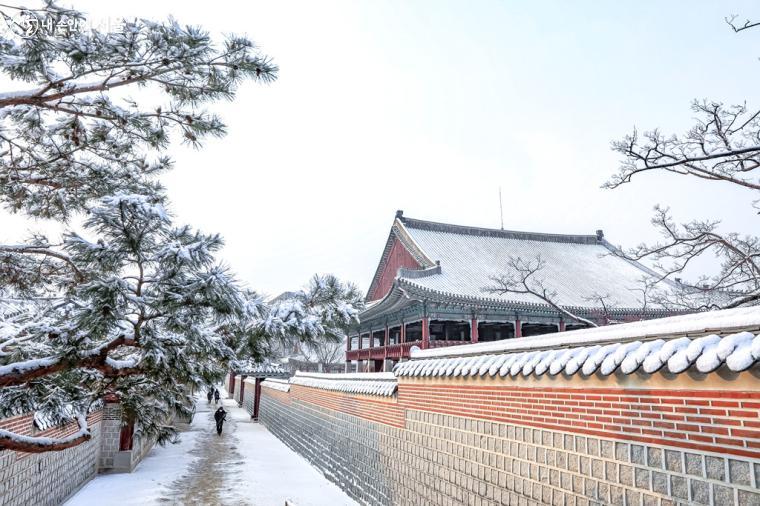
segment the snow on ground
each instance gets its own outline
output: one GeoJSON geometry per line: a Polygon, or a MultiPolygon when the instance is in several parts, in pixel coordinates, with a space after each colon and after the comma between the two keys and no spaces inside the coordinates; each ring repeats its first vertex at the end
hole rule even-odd
{"type": "Polygon", "coordinates": [[[64,506],[100,506],[117,505],[132,506],[158,504],[161,498],[165,496],[167,488],[185,473],[196,458],[191,453],[201,431],[206,429],[206,421],[197,413],[187,431],[182,433],[179,443],[154,447],[132,473],[98,475],[67,501],[64,506]]]}
{"type": "MultiPolygon", "coordinates": [[[[292,451],[260,424],[256,423],[238,423],[236,433],[239,443],[237,449],[246,464],[234,487],[239,487],[240,494],[256,506],[283,506],[286,498],[296,506],[330,506],[357,505],[338,486],[328,480],[304,458],[292,451]]],[[[248,413],[236,407],[231,414],[236,420],[245,421],[249,419],[248,413]]]]}
{"type": "Polygon", "coordinates": [[[296,506],[353,506],[357,504],[299,455],[291,450],[259,424],[251,422],[249,414],[230,399],[222,401],[228,413],[222,436],[218,436],[214,429],[213,412],[217,406],[207,404],[205,399],[198,399],[196,416],[179,444],[154,448],[132,474],[99,475],[67,502],[65,506],[155,505],[180,504],[247,506],[283,506],[288,499],[296,506]]]}

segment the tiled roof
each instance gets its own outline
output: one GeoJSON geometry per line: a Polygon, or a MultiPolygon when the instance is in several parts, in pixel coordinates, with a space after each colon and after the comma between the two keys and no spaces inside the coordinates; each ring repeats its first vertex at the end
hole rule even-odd
{"type": "Polygon", "coordinates": [[[304,373],[299,371],[290,380],[291,384],[341,392],[383,396],[393,396],[397,388],[397,381],[394,373],[356,373],[336,374],[314,373],[304,373]]]}
{"type": "Polygon", "coordinates": [[[491,277],[510,273],[509,257],[530,261],[539,256],[547,264],[536,277],[542,279],[548,288],[557,292],[556,302],[567,307],[587,308],[596,306],[590,299],[596,294],[608,296],[609,303],[615,307],[633,309],[642,307],[641,294],[636,290],[642,288],[642,278],[653,276],[652,272],[643,266],[614,255],[615,248],[600,236],[547,234],[489,229],[451,225],[399,217],[394,227],[404,230],[405,234],[398,234],[399,240],[413,241],[413,249],[419,249],[427,257],[440,264],[440,268],[430,264],[424,273],[402,270],[398,280],[400,285],[457,297],[532,304],[545,304],[530,294],[508,294],[500,295],[485,293],[484,288],[495,285],[491,277]]]}
{"type": "Polygon", "coordinates": [[[265,362],[241,361],[236,361],[231,366],[235,374],[250,376],[254,377],[275,376],[285,376],[288,374],[286,370],[282,368],[280,364],[265,362]]]}
{"type": "Polygon", "coordinates": [[[760,361],[760,308],[752,307],[682,316],[541,336],[413,352],[412,360],[398,364],[393,371],[398,376],[461,376],[534,376],[563,374],[608,375],[618,371],[624,374],[630,374],[640,369],[649,374],[665,368],[672,373],[681,373],[691,368],[701,373],[709,373],[724,365],[731,371],[738,372],[748,369],[760,361]]]}

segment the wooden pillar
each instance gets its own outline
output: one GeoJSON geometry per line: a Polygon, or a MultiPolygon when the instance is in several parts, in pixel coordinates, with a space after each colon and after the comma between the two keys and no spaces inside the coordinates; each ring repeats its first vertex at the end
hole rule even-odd
{"type": "Polygon", "coordinates": [[[514,326],[514,337],[518,338],[523,336],[522,335],[521,322],[519,318],[518,317],[515,321],[514,326]]]}
{"type": "Polygon", "coordinates": [[[430,344],[429,323],[429,319],[427,316],[422,319],[422,349],[428,349],[430,344]]]}
{"type": "Polygon", "coordinates": [[[403,321],[401,322],[400,339],[401,343],[405,343],[406,341],[406,325],[403,321]]]}
{"type": "Polygon", "coordinates": [[[559,323],[559,332],[564,332],[566,329],[566,324],[564,320],[561,320],[559,323]]]}
{"type": "Polygon", "coordinates": [[[471,327],[471,342],[473,343],[477,343],[479,338],[478,329],[478,322],[477,318],[472,318],[470,323],[471,327]]]}
{"type": "Polygon", "coordinates": [[[119,447],[119,451],[128,451],[133,449],[134,422],[128,422],[122,426],[120,432],[119,447]]]}
{"type": "Polygon", "coordinates": [[[390,344],[390,338],[389,327],[386,321],[385,330],[385,343],[384,343],[386,347],[390,344]]]}
{"type": "Polygon", "coordinates": [[[241,386],[239,398],[239,404],[242,406],[244,403],[244,397],[245,381],[247,377],[246,375],[242,375],[241,378],[241,386]]]}
{"type": "Polygon", "coordinates": [[[231,397],[234,394],[235,380],[235,374],[231,372],[230,374],[229,389],[229,393],[231,397]]]}
{"type": "Polygon", "coordinates": [[[255,380],[254,396],[253,409],[252,417],[254,421],[258,421],[259,413],[259,409],[261,393],[261,383],[263,379],[257,377],[255,380]]]}

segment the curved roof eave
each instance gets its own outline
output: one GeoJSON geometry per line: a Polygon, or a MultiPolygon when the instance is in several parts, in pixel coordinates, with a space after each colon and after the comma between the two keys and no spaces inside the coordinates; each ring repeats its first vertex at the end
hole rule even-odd
{"type": "MultiPolygon", "coordinates": [[[[509,310],[542,310],[557,311],[548,304],[536,302],[532,303],[512,301],[486,296],[478,297],[435,290],[422,286],[407,278],[400,278],[395,282],[404,286],[404,290],[408,292],[416,292],[422,297],[435,299],[440,302],[470,306],[474,305],[509,310]]],[[[609,310],[610,314],[629,314],[641,311],[641,308],[613,308],[609,310]]],[[[561,306],[569,311],[586,312],[597,312],[600,308],[575,306],[561,306]]],[[[673,312],[666,309],[649,309],[646,314],[673,314],[673,312]]]]}

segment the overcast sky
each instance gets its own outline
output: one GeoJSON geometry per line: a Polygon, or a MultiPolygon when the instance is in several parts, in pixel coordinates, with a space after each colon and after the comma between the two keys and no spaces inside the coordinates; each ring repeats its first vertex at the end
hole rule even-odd
{"type": "MultiPolygon", "coordinates": [[[[726,229],[750,232],[757,219],[749,205],[753,195],[730,187],[671,176],[648,176],[615,191],[598,188],[617,168],[617,156],[609,150],[610,141],[628,133],[633,126],[679,132],[691,125],[690,99],[705,98],[756,105],[760,31],[735,35],[723,21],[728,14],[760,18],[756,2],[673,1],[582,2],[394,1],[248,1],[244,3],[196,1],[73,2],[93,20],[116,20],[120,17],[177,18],[180,22],[201,25],[213,32],[247,33],[281,68],[279,80],[270,85],[244,84],[234,103],[215,106],[229,126],[229,135],[197,151],[179,146],[171,150],[177,169],[164,177],[177,219],[227,238],[223,258],[248,285],[270,295],[300,287],[314,272],[330,272],[368,288],[397,208],[414,218],[499,228],[498,188],[502,186],[505,229],[587,234],[603,228],[609,241],[627,246],[656,239],[649,222],[654,204],[670,204],[677,218],[722,218],[726,229]]],[[[0,240],[18,240],[28,221],[0,213],[0,240]]]]}

